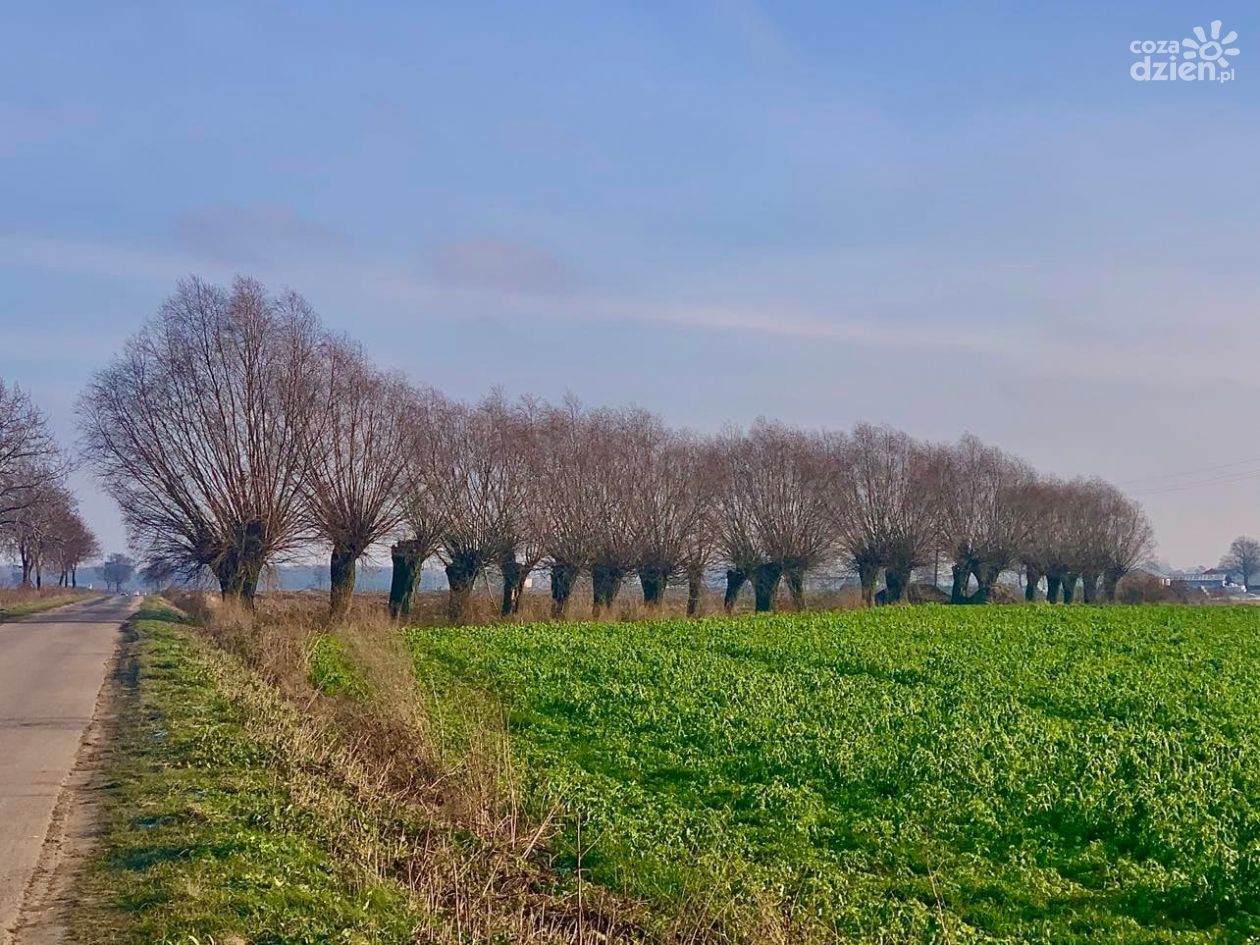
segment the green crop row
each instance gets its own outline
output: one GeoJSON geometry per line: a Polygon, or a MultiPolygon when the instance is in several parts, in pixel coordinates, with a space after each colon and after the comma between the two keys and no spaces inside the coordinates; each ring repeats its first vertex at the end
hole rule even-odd
{"type": "Polygon", "coordinates": [[[618,624],[554,624],[407,630],[417,673],[440,713],[457,714],[470,688],[502,700],[534,813],[564,812],[557,864],[613,887],[673,909],[711,908],[734,921],[764,921],[767,909],[784,924],[832,936],[874,941],[1217,942],[1260,934],[1260,612],[1248,608],[929,608],[618,624]]]}

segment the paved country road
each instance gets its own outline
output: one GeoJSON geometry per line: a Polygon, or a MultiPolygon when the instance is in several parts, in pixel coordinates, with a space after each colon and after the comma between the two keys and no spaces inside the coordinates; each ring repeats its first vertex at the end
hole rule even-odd
{"type": "Polygon", "coordinates": [[[79,743],[91,718],[119,637],[120,626],[134,608],[133,599],[111,596],[0,624],[0,945],[9,941],[27,887],[37,863],[62,784],[73,769],[79,743]]]}

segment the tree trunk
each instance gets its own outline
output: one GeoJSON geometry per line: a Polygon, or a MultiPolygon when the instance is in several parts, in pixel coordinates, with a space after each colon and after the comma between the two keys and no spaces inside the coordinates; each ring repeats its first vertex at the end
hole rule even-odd
{"type": "Polygon", "coordinates": [[[642,590],[644,603],[649,607],[657,609],[663,602],[668,584],[669,570],[659,565],[651,564],[642,566],[637,570],[642,590]]]}
{"type": "Polygon", "coordinates": [[[579,573],[579,569],[571,564],[560,562],[554,562],[550,568],[550,586],[552,602],[552,615],[556,620],[564,617],[573,588],[579,573]]]}
{"type": "Polygon", "coordinates": [[[471,556],[461,555],[453,558],[451,562],[445,566],[449,589],[448,600],[448,619],[453,623],[460,623],[466,620],[469,613],[471,594],[477,577],[481,569],[478,562],[471,556]]]}
{"type": "Polygon", "coordinates": [[[1047,573],[1046,578],[1047,585],[1046,598],[1047,602],[1053,604],[1059,602],[1062,586],[1062,576],[1057,573],[1047,573]]]}
{"type": "Polygon", "coordinates": [[[1116,602],[1117,591],[1119,582],[1123,577],[1125,573],[1115,569],[1106,569],[1103,574],[1102,583],[1103,597],[1105,601],[1112,603],[1116,602]]]}
{"type": "Polygon", "coordinates": [[[344,618],[349,610],[351,603],[356,580],[356,563],[359,555],[356,549],[341,546],[333,548],[330,558],[330,619],[334,621],[344,618]]]}
{"type": "Polygon", "coordinates": [[[972,602],[979,604],[989,603],[992,598],[992,591],[1001,572],[998,568],[990,564],[981,564],[976,567],[975,572],[978,588],[971,598],[972,602]]]}
{"type": "Polygon", "coordinates": [[[900,567],[888,567],[885,571],[886,593],[886,602],[890,604],[901,602],[905,599],[911,574],[910,570],[900,567]]]}
{"type": "Polygon", "coordinates": [[[253,609],[257,586],[265,561],[263,542],[263,522],[252,520],[241,525],[234,546],[226,548],[217,561],[215,571],[220,583],[222,597],[236,599],[248,609],[253,609]]]}
{"type": "Polygon", "coordinates": [[[1026,580],[1024,597],[1026,602],[1036,602],[1038,587],[1041,576],[1041,572],[1036,566],[1030,565],[1026,565],[1026,580]]]}
{"type": "Polygon", "coordinates": [[[71,588],[77,588],[77,566],[72,568],[71,569],[71,588]]]}
{"type": "Polygon", "coordinates": [[[858,562],[858,573],[861,590],[862,601],[865,606],[873,606],[875,602],[875,588],[879,574],[879,564],[867,562],[858,562]]]}
{"type": "Polygon", "coordinates": [[[687,573],[688,583],[688,593],[687,616],[696,616],[699,610],[703,586],[703,570],[699,568],[690,568],[687,573]]]}
{"type": "Polygon", "coordinates": [[[1069,572],[1063,575],[1061,590],[1062,594],[1062,602],[1065,604],[1072,604],[1074,600],[1076,587],[1079,575],[1073,572],[1069,572]]]}
{"type": "Polygon", "coordinates": [[[597,618],[605,610],[610,609],[618,594],[624,580],[625,573],[621,568],[602,563],[596,563],[591,567],[592,587],[592,595],[594,614],[597,618]]]}
{"type": "Polygon", "coordinates": [[[764,563],[757,566],[753,575],[753,579],[755,602],[755,611],[759,613],[768,612],[774,610],[775,598],[782,574],[782,567],[777,563],[764,563]]]}
{"type": "Polygon", "coordinates": [[[792,606],[795,611],[804,611],[806,607],[804,588],[804,573],[801,568],[793,567],[784,570],[784,578],[791,598],[792,606]]]}
{"type": "Polygon", "coordinates": [[[500,564],[503,581],[501,605],[501,616],[508,616],[517,611],[525,577],[523,566],[516,560],[515,554],[508,552],[503,555],[500,564]]]}
{"type": "Polygon", "coordinates": [[[746,572],[738,569],[727,569],[726,576],[726,588],[724,596],[724,608],[727,613],[732,612],[740,591],[748,578],[746,572]]]}
{"type": "Polygon", "coordinates": [[[1090,571],[1086,571],[1081,573],[1082,587],[1082,598],[1084,603],[1089,604],[1096,603],[1099,576],[1096,572],[1090,571]]]}
{"type": "Polygon", "coordinates": [[[952,582],[950,603],[955,604],[965,604],[971,601],[968,589],[972,569],[969,563],[956,563],[952,564],[952,582]]]}
{"type": "Polygon", "coordinates": [[[408,616],[411,610],[412,598],[422,571],[423,561],[418,543],[413,541],[401,541],[391,547],[391,557],[393,569],[389,597],[389,610],[391,617],[408,616]]]}

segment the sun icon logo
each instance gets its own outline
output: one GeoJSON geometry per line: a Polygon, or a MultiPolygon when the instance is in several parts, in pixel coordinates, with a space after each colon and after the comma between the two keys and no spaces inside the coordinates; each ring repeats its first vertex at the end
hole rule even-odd
{"type": "Polygon", "coordinates": [[[1237,32],[1232,30],[1221,37],[1222,20],[1213,20],[1210,25],[1210,37],[1202,26],[1194,27],[1195,38],[1186,38],[1183,42],[1183,58],[1188,59],[1197,58],[1204,62],[1211,62],[1223,68],[1229,66],[1228,57],[1239,55],[1239,48],[1227,46],[1237,39],[1237,32]]]}

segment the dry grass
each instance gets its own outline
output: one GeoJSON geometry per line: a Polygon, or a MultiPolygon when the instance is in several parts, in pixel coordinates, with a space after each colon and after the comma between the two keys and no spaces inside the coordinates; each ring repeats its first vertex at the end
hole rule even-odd
{"type": "Polygon", "coordinates": [[[561,885],[548,868],[546,848],[551,822],[531,823],[522,814],[502,720],[489,706],[475,741],[456,760],[444,750],[445,739],[434,731],[417,695],[407,654],[384,620],[339,630],[356,667],[371,681],[369,696],[361,700],[327,698],[311,687],[306,669],[309,648],[323,630],[318,608],[300,602],[268,602],[253,617],[228,608],[210,598],[183,595],[178,603],[207,619],[205,635],[218,686],[225,696],[247,709],[250,736],[278,748],[290,767],[285,779],[296,801],[328,825],[333,852],[371,874],[401,882],[422,912],[435,920],[417,940],[440,943],[498,940],[527,943],[638,942],[658,939],[643,922],[643,909],[585,885],[561,885]],[[246,678],[230,669],[240,662],[253,671],[246,678]]]}
{"type": "Polygon", "coordinates": [[[47,587],[42,589],[20,588],[0,588],[0,620],[10,619],[39,612],[94,596],[99,596],[97,592],[56,587],[47,587]]]}
{"type": "Polygon", "coordinates": [[[509,941],[523,943],[668,942],[711,943],[807,941],[810,936],[795,935],[777,903],[732,915],[729,903],[712,890],[696,890],[688,908],[667,916],[587,882],[580,871],[565,880],[552,870],[549,843],[559,811],[537,819],[525,815],[501,706],[489,700],[461,707],[461,719],[475,721],[455,739],[430,712],[414,676],[411,657],[382,606],[360,599],[348,620],[333,631],[353,668],[366,682],[363,694],[352,698],[325,696],[312,685],[307,663],[316,640],[328,633],[322,594],[272,594],[261,598],[253,615],[223,604],[213,595],[174,595],[178,606],[201,617],[204,639],[222,666],[242,663],[259,684],[242,685],[222,670],[217,681],[227,697],[248,707],[250,735],[275,747],[294,769],[287,775],[296,799],[330,825],[333,850],[373,875],[401,882],[435,924],[418,939],[427,942],[509,941]]]}

